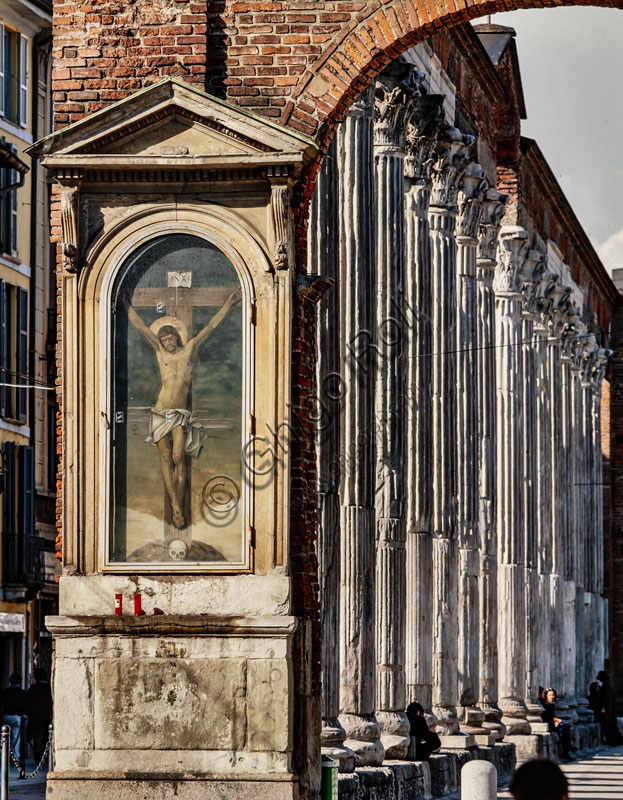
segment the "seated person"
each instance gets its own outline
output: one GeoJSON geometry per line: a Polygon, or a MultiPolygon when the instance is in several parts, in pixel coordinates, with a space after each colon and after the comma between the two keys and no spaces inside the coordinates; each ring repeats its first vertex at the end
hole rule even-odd
{"type": "Polygon", "coordinates": [[[522,764],[515,772],[509,784],[509,792],[515,800],[568,800],[569,789],[567,779],[558,765],[547,759],[532,759],[522,764]]]}
{"type": "Polygon", "coordinates": [[[570,753],[577,750],[571,743],[571,731],[570,726],[561,719],[556,716],[556,709],[555,705],[556,699],[556,691],[550,687],[546,692],[546,700],[542,714],[543,721],[547,723],[550,732],[555,732],[559,735],[562,753],[561,757],[567,760],[571,759],[570,753]]]}
{"type": "Polygon", "coordinates": [[[438,752],[441,746],[441,742],[436,732],[429,730],[424,714],[423,706],[420,703],[414,702],[408,706],[406,711],[410,724],[410,736],[415,738],[416,752],[416,760],[427,760],[431,753],[438,752]]]}
{"type": "Polygon", "coordinates": [[[590,684],[589,689],[589,695],[587,696],[589,709],[594,713],[595,721],[601,724],[603,717],[602,704],[600,694],[600,684],[596,681],[590,684]]]}

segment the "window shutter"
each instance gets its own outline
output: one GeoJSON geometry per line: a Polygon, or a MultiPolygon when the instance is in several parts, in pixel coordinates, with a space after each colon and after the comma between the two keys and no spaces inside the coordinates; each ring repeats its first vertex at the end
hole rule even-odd
{"type": "Polygon", "coordinates": [[[19,40],[19,124],[26,129],[28,120],[28,38],[20,33],[19,40]]]}
{"type": "Polygon", "coordinates": [[[18,519],[20,536],[32,535],[34,531],[34,450],[33,446],[21,446],[18,452],[19,484],[18,490],[19,502],[19,515],[18,519]]]}
{"type": "MultiPolygon", "coordinates": [[[[17,333],[16,366],[17,378],[16,383],[25,385],[27,384],[28,362],[28,291],[17,287],[17,314],[18,318],[17,333]]],[[[25,421],[27,414],[27,389],[17,389],[17,418],[21,421],[25,421]]]]}
{"type": "Polygon", "coordinates": [[[5,31],[4,24],[0,22],[0,116],[5,116],[5,31]]]}

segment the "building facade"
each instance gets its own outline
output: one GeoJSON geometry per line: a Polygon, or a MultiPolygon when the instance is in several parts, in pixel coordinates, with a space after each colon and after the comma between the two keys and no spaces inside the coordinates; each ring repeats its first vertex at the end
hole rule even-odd
{"type": "Polygon", "coordinates": [[[51,128],[50,69],[52,3],[6,2],[0,10],[0,128],[2,160],[0,284],[1,373],[0,398],[0,425],[2,485],[2,570],[0,612],[0,676],[5,685],[12,670],[20,672],[27,683],[34,666],[51,668],[52,641],[43,621],[56,607],[58,569],[54,553],[56,474],[56,401],[54,387],[55,293],[49,241],[49,183],[47,175],[26,155],[24,151],[51,128]]]}
{"type": "Polygon", "coordinates": [[[588,683],[607,658],[607,606],[603,588],[602,389],[610,352],[609,324],[620,301],[535,142],[520,137],[523,100],[512,30],[454,24],[416,45],[431,29],[402,15],[361,49],[348,25],[351,10],[283,16],[279,9],[213,9],[164,1],[155,5],[57,6],[54,38],[56,131],[32,149],[53,177],[52,236],[57,248],[62,466],[59,505],[63,564],[58,615],[46,623],[55,637],[55,769],[50,779],[58,796],[132,796],[151,787],[166,795],[316,797],[321,746],[341,760],[343,796],[384,783],[387,797],[409,776],[416,797],[431,789],[432,771],[410,763],[406,704],[419,699],[457,765],[478,747],[499,766],[520,754],[552,752],[537,704],[539,685],[556,684],[564,712],[588,743],[596,731],[583,699],[588,683]],[[341,30],[349,60],[337,48],[307,81],[306,67],[341,30]]]}

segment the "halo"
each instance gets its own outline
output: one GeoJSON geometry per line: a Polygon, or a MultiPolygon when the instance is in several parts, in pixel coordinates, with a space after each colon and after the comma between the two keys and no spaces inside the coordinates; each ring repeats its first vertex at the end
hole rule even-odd
{"type": "Polygon", "coordinates": [[[185,324],[179,318],[172,316],[163,316],[156,319],[149,327],[152,332],[158,337],[161,328],[165,326],[170,326],[176,329],[181,339],[183,347],[185,346],[188,340],[188,332],[185,324]]]}

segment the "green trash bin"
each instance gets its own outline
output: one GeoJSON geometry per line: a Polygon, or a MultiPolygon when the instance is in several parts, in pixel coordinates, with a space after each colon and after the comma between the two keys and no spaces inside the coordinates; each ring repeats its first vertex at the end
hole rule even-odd
{"type": "Polygon", "coordinates": [[[322,773],[321,778],[321,800],[338,800],[338,770],[339,762],[330,756],[322,755],[321,760],[322,773]]]}

